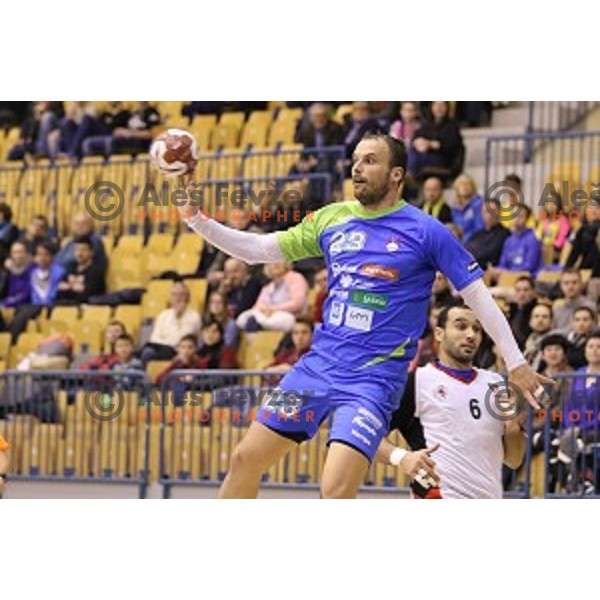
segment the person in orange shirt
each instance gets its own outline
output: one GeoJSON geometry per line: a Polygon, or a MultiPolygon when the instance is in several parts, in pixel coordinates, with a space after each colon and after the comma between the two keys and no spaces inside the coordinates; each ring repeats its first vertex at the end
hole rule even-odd
{"type": "Polygon", "coordinates": [[[6,474],[8,469],[9,461],[9,445],[7,441],[0,435],[0,497],[5,490],[6,484],[6,474]]]}

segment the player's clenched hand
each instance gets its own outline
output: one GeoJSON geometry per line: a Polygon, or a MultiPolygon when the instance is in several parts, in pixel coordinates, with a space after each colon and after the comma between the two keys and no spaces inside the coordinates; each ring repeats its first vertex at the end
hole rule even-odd
{"type": "Polygon", "coordinates": [[[434,480],[436,485],[439,484],[440,479],[435,470],[435,463],[430,455],[436,451],[439,447],[439,444],[432,447],[417,451],[409,452],[402,460],[401,465],[406,475],[412,480],[423,470],[434,480]]]}
{"type": "Polygon", "coordinates": [[[549,399],[545,391],[543,386],[548,384],[555,385],[553,380],[536,373],[530,365],[524,364],[510,371],[508,377],[509,383],[516,387],[531,406],[537,410],[542,406],[546,406],[549,399]]]}

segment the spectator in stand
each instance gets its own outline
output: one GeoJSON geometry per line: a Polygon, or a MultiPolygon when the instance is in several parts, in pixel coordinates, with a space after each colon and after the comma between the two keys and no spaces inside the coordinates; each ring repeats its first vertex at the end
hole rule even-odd
{"type": "Polygon", "coordinates": [[[582,225],[571,237],[572,248],[566,263],[566,267],[574,267],[580,259],[579,266],[580,269],[591,269],[593,278],[600,278],[600,237],[598,233],[600,229],[600,201],[591,198],[588,204],[582,225]]]}
{"type": "Polygon", "coordinates": [[[567,354],[567,358],[570,365],[575,369],[582,367],[585,363],[585,344],[588,337],[599,329],[598,328],[596,312],[586,306],[582,306],[575,310],[571,324],[569,329],[560,331],[566,338],[570,345],[567,354]]]}
{"type": "Polygon", "coordinates": [[[261,291],[261,283],[257,278],[250,276],[247,264],[239,260],[232,258],[226,260],[224,267],[224,275],[219,285],[218,289],[227,299],[228,309],[231,315],[237,318],[241,313],[250,309],[255,303],[261,291]]]}
{"type": "Polygon", "coordinates": [[[467,175],[460,175],[455,181],[453,185],[453,190],[455,197],[455,202],[452,208],[452,222],[461,229],[463,243],[467,243],[472,238],[474,234],[484,229],[485,225],[482,213],[483,203],[483,199],[477,192],[476,184],[474,179],[467,175]]]}
{"type": "Polygon", "coordinates": [[[499,219],[501,209],[501,205],[499,200],[495,198],[488,199],[487,205],[484,203],[481,208],[481,214],[484,228],[474,233],[470,239],[465,245],[466,249],[470,252],[478,262],[482,269],[486,270],[491,266],[497,266],[500,260],[505,241],[510,235],[510,231],[503,226],[499,219]]]}
{"type": "Polygon", "coordinates": [[[94,221],[90,215],[85,212],[77,213],[73,218],[71,227],[72,237],[66,240],[55,259],[67,270],[75,266],[76,260],[74,255],[75,245],[75,240],[82,237],[87,237],[91,242],[94,253],[94,259],[100,268],[106,270],[107,264],[107,259],[102,238],[94,233],[94,221]]]}
{"type": "Polygon", "coordinates": [[[70,144],[66,151],[71,156],[78,156],[102,155],[107,156],[111,153],[112,133],[119,128],[126,128],[131,116],[130,111],[124,108],[121,101],[111,101],[105,110],[96,117],[91,114],[84,115],[70,144]]]}
{"type": "Polygon", "coordinates": [[[572,467],[570,475],[573,479],[568,487],[583,480],[582,494],[597,492],[594,485],[595,475],[593,471],[594,463],[594,450],[589,453],[590,444],[594,448],[598,441],[598,416],[600,409],[600,333],[594,333],[586,340],[585,351],[586,365],[576,370],[568,402],[562,408],[562,424],[564,428],[561,437],[560,450],[570,459],[569,463],[572,467]],[[579,457],[583,451],[587,456],[579,457]]]}
{"type": "Polygon", "coordinates": [[[314,284],[315,283],[314,289],[317,291],[315,292],[312,319],[314,323],[323,323],[323,314],[324,304],[328,294],[327,288],[328,282],[328,273],[326,267],[316,272],[314,284]]]}
{"type": "Polygon", "coordinates": [[[224,344],[228,347],[236,349],[239,343],[239,332],[234,318],[232,318],[229,312],[225,296],[216,290],[210,293],[205,314],[202,322],[208,322],[215,320],[222,324],[223,332],[224,344]]]}
{"type": "Polygon", "coordinates": [[[23,243],[17,241],[12,244],[10,251],[10,257],[7,262],[8,280],[6,295],[0,302],[0,306],[5,307],[18,307],[30,303],[31,297],[31,272],[33,269],[32,258],[28,253],[26,247],[23,243]]]}
{"type": "Polygon", "coordinates": [[[589,307],[592,311],[596,311],[596,306],[592,300],[583,296],[583,283],[579,269],[567,268],[562,273],[560,279],[560,288],[565,299],[564,302],[557,301],[554,310],[554,328],[562,330],[568,328],[571,324],[575,311],[579,308],[585,306],[589,307]]]}
{"type": "Polygon", "coordinates": [[[292,264],[285,262],[278,262],[265,265],[265,274],[271,280],[262,290],[253,308],[240,314],[236,321],[239,328],[246,331],[257,331],[261,329],[289,331],[293,328],[296,316],[306,311],[308,287],[305,277],[292,270],[292,264]]]}
{"type": "Polygon", "coordinates": [[[114,354],[116,340],[122,335],[127,333],[126,327],[121,321],[113,320],[107,326],[104,334],[103,347],[104,353],[110,354],[114,354]]]}
{"type": "Polygon", "coordinates": [[[443,182],[438,176],[430,176],[424,181],[423,188],[424,202],[422,208],[425,212],[445,224],[452,223],[452,213],[450,207],[443,198],[443,182]]]}
{"type": "Polygon", "coordinates": [[[527,271],[534,277],[542,266],[542,260],[541,243],[537,238],[533,229],[527,227],[527,222],[531,215],[531,209],[525,205],[521,205],[522,208],[520,212],[515,215],[514,222],[513,233],[506,239],[498,267],[492,267],[488,269],[493,278],[499,278],[503,271],[527,271]]]}
{"type": "Polygon", "coordinates": [[[112,133],[112,140],[110,148],[112,154],[136,154],[147,152],[150,147],[152,136],[152,129],[160,124],[161,120],[159,112],[147,102],[138,102],[137,108],[132,114],[125,127],[116,127],[112,133]]]}
{"type": "Polygon", "coordinates": [[[41,242],[52,243],[56,245],[56,241],[49,236],[49,225],[47,217],[45,215],[39,214],[32,217],[31,221],[19,238],[19,240],[26,245],[29,254],[35,256],[37,247],[41,242]]]}
{"type": "MultiPolygon", "coordinates": [[[[135,342],[131,335],[124,333],[119,336],[115,342],[114,347],[114,356],[116,360],[110,365],[110,370],[114,372],[137,371],[142,375],[144,372],[144,366],[141,360],[135,354],[135,342]]],[[[116,384],[120,389],[131,390],[135,389],[136,385],[143,381],[143,377],[136,377],[129,375],[122,374],[116,380],[116,384]]]]}
{"type": "Polygon", "coordinates": [[[176,346],[185,335],[196,335],[200,332],[201,324],[200,314],[189,307],[190,297],[189,288],[182,282],[174,282],[170,292],[170,308],[163,310],[157,317],[154,323],[149,342],[145,345],[141,352],[142,361],[146,364],[151,360],[171,360],[176,354],[176,346]]]}
{"type": "Polygon", "coordinates": [[[62,304],[78,304],[85,303],[94,296],[104,294],[106,290],[106,284],[105,280],[106,270],[104,266],[95,256],[92,242],[88,236],[80,236],[73,240],[76,265],[67,268],[62,282],[58,286],[58,293],[56,297],[56,302],[62,304]]]}
{"type": "Polygon", "coordinates": [[[85,155],[101,153],[106,155],[117,154],[137,154],[149,151],[152,134],[152,128],[160,125],[161,120],[158,111],[147,102],[138,102],[137,109],[132,112],[116,110],[111,119],[107,119],[108,123],[103,125],[104,129],[109,129],[110,133],[88,138],[83,144],[83,151],[85,155]]]}
{"type": "Polygon", "coordinates": [[[285,373],[309,350],[312,343],[313,325],[311,321],[303,317],[297,318],[292,330],[292,336],[293,348],[282,350],[275,357],[274,362],[267,366],[265,370],[285,373]]]}
{"type": "MultiPolygon", "coordinates": [[[[570,373],[573,369],[569,364],[567,358],[567,353],[569,346],[568,342],[562,335],[556,334],[548,334],[540,341],[540,347],[542,356],[540,361],[541,373],[550,378],[554,378],[561,373],[570,373]]],[[[564,385],[566,380],[561,380],[558,385],[564,385]]]]}
{"type": "Polygon", "coordinates": [[[50,242],[44,241],[38,244],[35,256],[35,265],[30,272],[30,304],[21,305],[17,308],[9,328],[14,344],[20,335],[26,329],[28,321],[39,316],[43,308],[51,306],[56,301],[59,285],[65,275],[65,269],[55,261],[56,246],[50,242]]]}
{"type": "Polygon", "coordinates": [[[537,303],[533,279],[527,276],[522,276],[515,283],[514,300],[508,304],[508,320],[516,340],[520,348],[523,349],[528,337],[531,333],[531,329],[530,325],[532,312],[537,303]]]}
{"type": "Polygon", "coordinates": [[[431,306],[436,307],[444,307],[452,301],[453,295],[450,284],[446,276],[441,272],[437,270],[432,289],[432,293],[431,306]]]}
{"type": "Polygon", "coordinates": [[[13,217],[12,209],[6,203],[2,202],[0,205],[0,244],[8,251],[12,245],[19,238],[19,229],[12,221],[12,215],[13,217]]]}
{"type": "MultiPolygon", "coordinates": [[[[186,369],[209,370],[220,369],[224,370],[237,368],[235,352],[231,347],[225,346],[222,326],[216,319],[203,324],[202,331],[201,347],[198,351],[198,338],[193,335],[183,336],[177,347],[177,357],[157,378],[156,383],[160,386],[169,372],[176,370],[186,369]]],[[[182,379],[191,383],[192,377],[182,379]]]]}
{"type": "Polygon", "coordinates": [[[15,146],[9,151],[8,160],[29,160],[33,157],[50,157],[50,152],[48,141],[50,134],[58,127],[60,114],[62,111],[62,103],[51,102],[46,101],[33,102],[32,113],[23,123],[21,130],[21,137],[15,146]]]}
{"type": "MultiPolygon", "coordinates": [[[[306,148],[324,148],[330,146],[343,145],[344,139],[344,131],[342,126],[331,119],[329,109],[325,104],[318,102],[312,105],[308,112],[308,122],[302,122],[295,136],[295,143],[301,144],[306,148]]],[[[333,172],[335,165],[334,157],[316,152],[309,155],[304,155],[291,171],[294,173],[321,172],[333,172]]]]}
{"type": "Polygon", "coordinates": [[[564,213],[562,198],[556,193],[545,199],[542,207],[538,215],[539,221],[536,231],[536,235],[541,242],[544,259],[545,264],[556,264],[559,262],[562,250],[568,238],[570,230],[570,225],[567,217],[564,213]]]}
{"type": "Polygon", "coordinates": [[[357,101],[352,103],[352,114],[345,116],[344,135],[343,143],[346,149],[347,168],[351,165],[351,159],[356,147],[364,135],[368,133],[378,133],[380,130],[380,126],[377,120],[373,116],[369,102],[361,101],[357,101]]]}
{"type": "Polygon", "coordinates": [[[403,142],[407,149],[411,147],[416,132],[421,126],[421,121],[418,106],[416,102],[401,102],[400,109],[399,119],[393,122],[389,131],[390,136],[403,142]]]}
{"type": "Polygon", "coordinates": [[[552,328],[552,321],[553,315],[551,306],[543,303],[537,303],[532,310],[529,325],[531,332],[526,340],[523,353],[525,358],[532,368],[538,371],[542,358],[542,349],[541,344],[543,340],[552,328]]]}
{"type": "Polygon", "coordinates": [[[443,178],[454,178],[461,172],[464,161],[464,147],[458,124],[455,120],[450,117],[450,106],[448,101],[433,101],[430,108],[430,116],[416,132],[411,145],[408,149],[408,172],[420,181],[431,175],[437,175],[443,178]]]}

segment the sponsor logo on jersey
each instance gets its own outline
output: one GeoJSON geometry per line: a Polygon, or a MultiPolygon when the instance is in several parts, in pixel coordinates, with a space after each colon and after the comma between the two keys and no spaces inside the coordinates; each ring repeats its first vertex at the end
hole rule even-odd
{"type": "Polygon", "coordinates": [[[478,262],[476,260],[469,265],[467,269],[469,273],[471,273],[475,271],[479,266],[478,262]]]}
{"type": "Polygon", "coordinates": [[[351,275],[345,273],[341,275],[339,280],[339,284],[343,289],[347,290],[352,287],[359,289],[370,289],[374,287],[374,283],[367,281],[363,281],[359,278],[352,277],[351,275]]]}
{"type": "Polygon", "coordinates": [[[337,262],[333,262],[331,265],[331,269],[334,276],[337,276],[342,273],[355,273],[359,270],[357,265],[351,265],[341,264],[337,262]]]}
{"type": "Polygon", "coordinates": [[[352,435],[360,440],[365,444],[368,446],[371,446],[371,441],[366,438],[363,434],[354,429],[351,430],[352,435]]]}
{"type": "Polygon", "coordinates": [[[441,399],[444,400],[446,399],[448,395],[448,391],[446,387],[444,385],[440,385],[436,388],[435,395],[436,397],[441,399]]]}
{"type": "Polygon", "coordinates": [[[331,306],[328,322],[333,325],[341,325],[343,318],[345,305],[342,302],[334,301],[331,306]]]}
{"type": "Polygon", "coordinates": [[[372,327],[373,315],[374,315],[373,311],[353,306],[349,306],[346,312],[346,318],[344,323],[347,327],[363,331],[370,331],[372,327]]]}
{"type": "Polygon", "coordinates": [[[342,290],[332,289],[334,290],[330,290],[329,294],[332,298],[336,298],[342,301],[344,301],[348,300],[349,296],[349,292],[346,290],[342,290]]]}
{"type": "Polygon", "coordinates": [[[378,310],[386,310],[389,300],[389,296],[384,294],[380,294],[359,290],[352,290],[350,294],[350,302],[357,305],[378,310]]]}
{"type": "Polygon", "coordinates": [[[329,247],[329,252],[332,257],[344,252],[357,252],[363,249],[366,243],[367,237],[365,231],[355,230],[353,231],[337,231],[332,237],[329,247]]]}
{"type": "Polygon", "coordinates": [[[366,264],[360,269],[360,273],[366,276],[380,279],[391,282],[397,282],[399,278],[399,273],[397,269],[385,267],[381,265],[371,264],[366,264]]]}
{"type": "Polygon", "coordinates": [[[400,239],[396,236],[392,236],[386,243],[386,248],[388,252],[397,252],[400,248],[400,239]]]}
{"type": "Polygon", "coordinates": [[[364,417],[368,421],[374,425],[379,430],[383,425],[382,421],[377,418],[374,414],[367,409],[362,407],[358,409],[358,413],[364,417]]]}

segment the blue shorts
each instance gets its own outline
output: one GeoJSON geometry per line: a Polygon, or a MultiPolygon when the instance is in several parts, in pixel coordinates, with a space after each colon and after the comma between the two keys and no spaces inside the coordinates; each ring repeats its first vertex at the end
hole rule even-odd
{"type": "Polygon", "coordinates": [[[278,433],[299,443],[311,439],[328,416],[333,415],[328,443],[337,442],[353,447],[372,461],[383,437],[388,434],[391,415],[399,406],[406,378],[408,362],[404,365],[403,372],[400,377],[382,378],[374,372],[362,373],[343,370],[343,365],[329,363],[310,351],[286,375],[275,390],[265,398],[257,413],[256,420],[278,433]]]}

